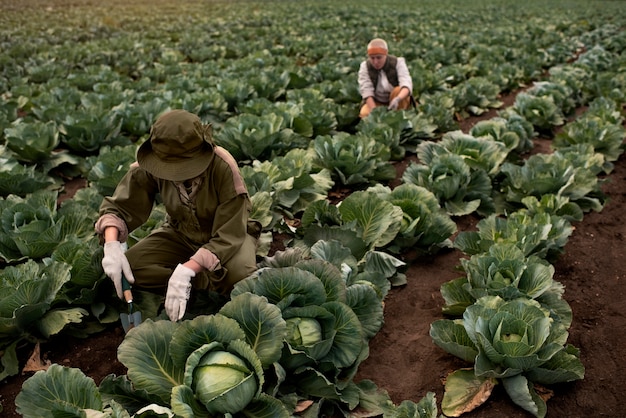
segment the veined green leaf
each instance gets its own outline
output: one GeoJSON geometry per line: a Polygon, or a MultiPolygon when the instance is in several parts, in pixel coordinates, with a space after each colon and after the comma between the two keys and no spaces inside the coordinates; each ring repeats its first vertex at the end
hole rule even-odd
{"type": "Polygon", "coordinates": [[[55,412],[63,411],[67,405],[83,410],[88,409],[101,411],[103,406],[100,394],[94,380],[84,375],[79,369],[63,367],[53,363],[47,371],[38,372],[24,384],[22,390],[16,398],[16,410],[21,414],[27,416],[53,417],[55,412]]]}
{"type": "Polygon", "coordinates": [[[137,390],[144,390],[160,399],[165,404],[169,404],[172,388],[183,383],[184,365],[180,365],[174,362],[169,353],[169,347],[173,335],[180,325],[169,321],[160,321],[154,322],[148,319],[128,333],[118,350],[118,358],[128,369],[128,376],[137,390]]]}

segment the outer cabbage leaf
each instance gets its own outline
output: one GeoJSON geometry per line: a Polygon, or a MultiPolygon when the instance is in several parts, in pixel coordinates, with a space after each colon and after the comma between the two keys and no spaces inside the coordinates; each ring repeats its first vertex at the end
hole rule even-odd
{"type": "Polygon", "coordinates": [[[456,370],[448,375],[446,379],[444,396],[442,402],[442,410],[445,415],[451,417],[457,417],[463,414],[471,411],[483,404],[490,396],[497,382],[495,378],[476,376],[472,370],[456,370]]]}
{"type": "Polygon", "coordinates": [[[502,385],[513,402],[534,415],[539,418],[545,417],[547,410],[547,406],[544,400],[536,393],[532,384],[525,376],[521,375],[514,376],[502,379],[502,385]]]}
{"type": "Polygon", "coordinates": [[[63,367],[53,363],[46,371],[39,371],[25,382],[15,401],[17,412],[25,416],[54,417],[70,410],[76,412],[89,410],[102,411],[103,405],[99,391],[94,381],[83,374],[79,369],[63,367]]]}
{"type": "Polygon", "coordinates": [[[474,342],[469,337],[462,322],[458,320],[440,319],[431,323],[429,333],[434,343],[447,352],[469,363],[473,363],[478,353],[478,349],[474,342]]]}
{"type": "Polygon", "coordinates": [[[257,275],[253,275],[235,284],[231,297],[236,297],[242,293],[250,291],[257,295],[266,297],[269,302],[274,304],[283,309],[289,306],[296,306],[319,305],[326,301],[326,294],[324,285],[320,279],[312,273],[295,267],[284,267],[280,268],[269,268],[259,271],[257,275]]]}
{"type": "Polygon", "coordinates": [[[264,367],[268,367],[280,358],[283,340],[286,330],[286,324],[277,306],[270,303],[264,297],[247,293],[243,293],[233,298],[220,309],[220,314],[237,321],[246,335],[245,340],[255,352],[264,367]]]}
{"type": "Polygon", "coordinates": [[[346,303],[358,317],[363,331],[363,338],[368,341],[372,338],[379,332],[383,325],[384,321],[383,303],[380,295],[375,287],[367,283],[357,283],[348,287],[347,292],[346,303]]]}
{"type": "Polygon", "coordinates": [[[136,389],[145,391],[160,404],[169,405],[171,394],[173,388],[183,383],[184,366],[173,360],[170,354],[170,343],[175,332],[179,328],[180,324],[169,321],[154,321],[147,319],[128,333],[118,349],[118,358],[128,369],[127,375],[136,389]]]}
{"type": "Polygon", "coordinates": [[[367,192],[358,191],[353,193],[343,200],[338,207],[344,222],[347,223],[354,221],[362,238],[372,249],[383,247],[390,243],[395,237],[400,229],[402,217],[402,210],[396,206],[379,198],[377,195],[367,192]]]}

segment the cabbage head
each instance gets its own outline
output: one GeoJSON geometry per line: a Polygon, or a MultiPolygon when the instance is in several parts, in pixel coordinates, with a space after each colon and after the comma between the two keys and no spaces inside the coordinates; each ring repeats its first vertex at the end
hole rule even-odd
{"type": "Polygon", "coordinates": [[[174,404],[174,412],[186,416],[186,407],[193,407],[194,401],[189,401],[191,397],[203,405],[210,415],[227,414],[233,414],[243,410],[260,394],[264,379],[261,364],[253,349],[242,340],[234,340],[227,344],[215,342],[204,344],[190,355],[185,366],[184,385],[174,389],[173,396],[184,401],[179,405],[174,404]],[[187,402],[187,406],[182,405],[187,402]]]}
{"type": "Polygon", "coordinates": [[[193,371],[193,382],[192,386],[198,398],[207,408],[211,412],[233,413],[242,410],[252,399],[258,387],[254,374],[244,360],[234,354],[221,350],[209,351],[202,357],[193,371]]]}
{"type": "Polygon", "coordinates": [[[309,346],[318,342],[322,339],[322,332],[320,323],[313,318],[299,318],[291,318],[286,321],[288,332],[288,342],[293,345],[298,346],[309,346]]]}

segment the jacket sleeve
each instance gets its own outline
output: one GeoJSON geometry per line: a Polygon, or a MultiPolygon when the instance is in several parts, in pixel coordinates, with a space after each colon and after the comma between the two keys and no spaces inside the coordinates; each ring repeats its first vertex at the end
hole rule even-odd
{"type": "Polygon", "coordinates": [[[240,249],[246,239],[248,219],[251,211],[251,202],[246,194],[240,194],[221,204],[217,209],[215,216],[213,227],[213,231],[211,239],[199,249],[191,258],[207,269],[214,270],[221,264],[228,262],[240,249]]]}
{"type": "Polygon", "coordinates": [[[144,170],[135,165],[130,165],[132,166],[117,186],[112,196],[105,197],[100,207],[99,212],[100,217],[96,223],[95,227],[97,234],[102,234],[107,226],[113,226],[117,227],[120,233],[119,240],[123,242],[127,239],[128,232],[137,228],[146,222],[149,217],[152,210],[157,189],[157,185],[144,170]]]}
{"type": "Polygon", "coordinates": [[[358,74],[358,78],[359,90],[363,100],[367,99],[369,97],[373,97],[375,93],[375,86],[371,81],[367,67],[367,62],[363,61],[360,66],[358,74]]]}
{"type": "Polygon", "coordinates": [[[406,63],[405,59],[401,57],[398,57],[396,68],[398,76],[398,82],[400,87],[404,87],[408,88],[411,94],[413,94],[413,85],[409,70],[406,63]]]}

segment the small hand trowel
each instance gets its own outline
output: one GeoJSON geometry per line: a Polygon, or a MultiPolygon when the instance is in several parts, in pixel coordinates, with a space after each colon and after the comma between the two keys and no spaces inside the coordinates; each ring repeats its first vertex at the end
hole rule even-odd
{"type": "Polygon", "coordinates": [[[120,318],[123,328],[126,334],[131,328],[139,325],[142,320],[141,313],[140,311],[136,311],[133,302],[133,297],[130,284],[127,280],[123,274],[122,276],[122,285],[124,297],[128,305],[128,313],[120,313],[120,318]]]}

